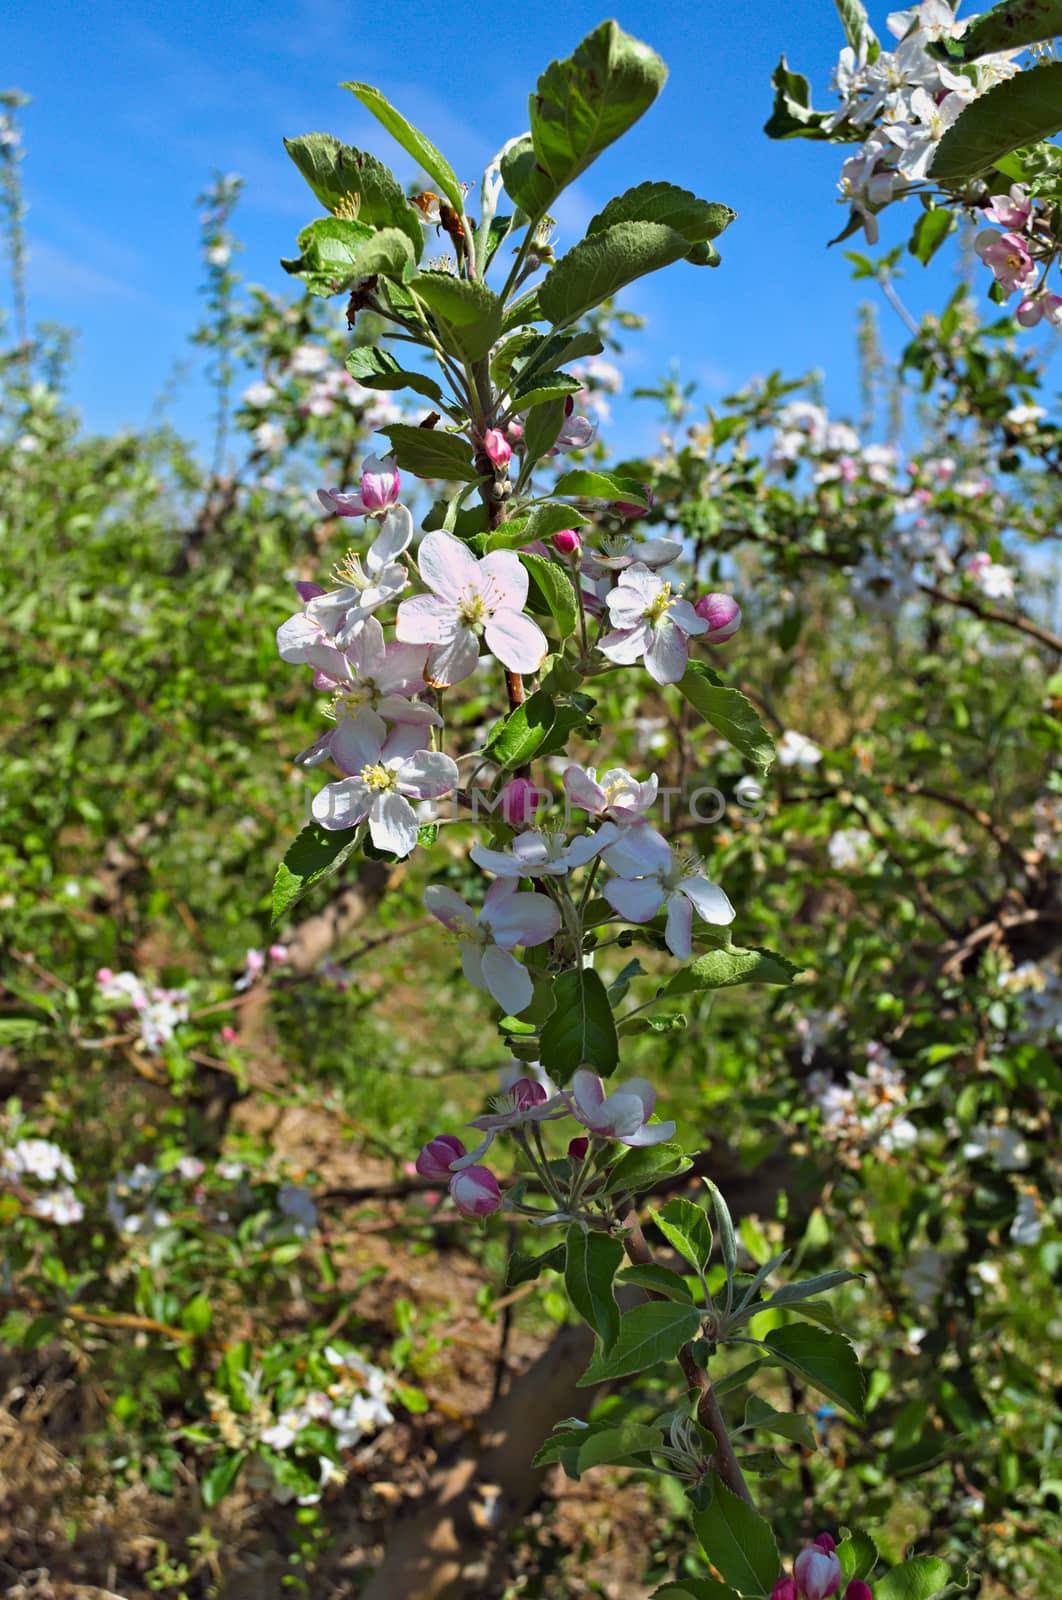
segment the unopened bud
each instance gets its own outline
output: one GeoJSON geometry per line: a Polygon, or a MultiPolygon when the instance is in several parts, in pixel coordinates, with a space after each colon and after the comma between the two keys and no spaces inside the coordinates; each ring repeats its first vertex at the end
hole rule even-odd
{"type": "Polygon", "coordinates": [[[439,1181],[449,1180],[452,1176],[451,1169],[452,1163],[465,1155],[467,1151],[462,1141],[456,1135],[440,1135],[433,1139],[421,1149],[415,1164],[417,1172],[423,1177],[439,1181]]]}
{"type": "Polygon", "coordinates": [[[806,1600],[827,1600],[839,1589],[842,1579],[842,1571],[839,1560],[832,1551],[827,1551],[816,1543],[799,1552],[794,1563],[793,1573],[801,1596],[806,1600]]]}
{"type": "Polygon", "coordinates": [[[793,1577],[784,1574],[776,1582],[771,1592],[770,1600],[799,1600],[799,1594],[796,1583],[793,1577]]]}
{"type": "Polygon", "coordinates": [[[450,1182],[450,1194],[458,1211],[464,1216],[472,1219],[487,1216],[498,1210],[502,1202],[501,1192],[496,1178],[486,1167],[472,1166],[453,1175],[450,1182]]]}
{"type": "Polygon", "coordinates": [[[553,535],[551,540],[554,550],[563,557],[576,557],[581,551],[581,541],[578,535],[574,530],[567,529],[559,531],[553,535]]]}
{"type": "Polygon", "coordinates": [[[502,790],[499,797],[499,810],[505,822],[512,826],[527,826],[533,822],[538,798],[538,790],[532,782],[525,778],[513,778],[502,790]]]}
{"type": "Polygon", "coordinates": [[[845,1590],[844,1600],[873,1600],[872,1588],[863,1579],[852,1579],[845,1590]]]}
{"type": "Polygon", "coordinates": [[[730,596],[723,593],[710,592],[700,597],[694,604],[694,610],[708,625],[708,631],[701,637],[708,643],[720,643],[732,637],[740,627],[742,619],[740,605],[730,596]]]}
{"type": "Polygon", "coordinates": [[[574,1162],[581,1162],[585,1160],[589,1151],[589,1139],[585,1137],[576,1137],[570,1141],[567,1153],[570,1160],[574,1162]]]}
{"type": "Polygon", "coordinates": [[[504,433],[497,429],[491,429],[486,431],[483,438],[483,450],[496,468],[503,468],[507,466],[511,458],[512,448],[509,440],[504,433]]]}

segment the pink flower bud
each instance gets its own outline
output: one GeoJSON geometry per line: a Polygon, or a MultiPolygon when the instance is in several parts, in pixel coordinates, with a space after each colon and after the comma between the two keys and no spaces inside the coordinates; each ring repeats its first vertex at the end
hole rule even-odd
{"type": "Polygon", "coordinates": [[[581,552],[581,541],[575,530],[560,530],[552,536],[552,544],[555,551],[563,557],[575,557],[581,552]]]}
{"type": "MultiPolygon", "coordinates": [[[[836,1549],[836,1544],[833,1538],[828,1532],[823,1532],[812,1541],[814,1545],[823,1550],[828,1554],[832,1554],[836,1549]]],[[[871,1049],[868,1046],[868,1057],[871,1053],[871,1049]]]]}
{"type": "Polygon", "coordinates": [[[278,943],[274,943],[269,947],[268,952],[270,961],[275,964],[281,964],[287,961],[288,953],[288,946],[278,943]]]}
{"type": "Polygon", "coordinates": [[[570,1141],[567,1152],[569,1160],[576,1162],[581,1162],[585,1160],[589,1151],[589,1139],[585,1137],[577,1137],[570,1141]]]}
{"type": "Polygon", "coordinates": [[[370,455],[363,464],[361,483],[361,498],[366,511],[375,511],[385,509],[397,501],[400,493],[400,475],[393,457],[378,458],[370,455]]]}
{"type": "Polygon", "coordinates": [[[828,1552],[815,1543],[800,1552],[796,1558],[793,1570],[799,1592],[807,1600],[826,1600],[837,1592],[842,1580],[842,1571],[839,1560],[833,1552],[828,1552]]]}
{"type": "Polygon", "coordinates": [[[514,1106],[522,1110],[544,1103],[548,1097],[547,1092],[543,1085],[534,1080],[524,1077],[517,1080],[509,1087],[508,1094],[514,1106]]]}
{"type": "Polygon", "coordinates": [[[486,454],[496,468],[503,468],[507,466],[511,458],[512,448],[508,438],[499,429],[491,429],[486,431],[483,438],[483,447],[486,454]]]}
{"type": "Polygon", "coordinates": [[[799,1600],[799,1592],[795,1581],[791,1576],[782,1575],[776,1582],[771,1592],[770,1600],[799,1600]]]}
{"type": "Polygon", "coordinates": [[[852,1579],[845,1589],[845,1600],[873,1600],[872,1588],[862,1579],[852,1579]]]}
{"type": "Polygon", "coordinates": [[[453,1135],[442,1135],[436,1137],[423,1147],[416,1160],[415,1169],[423,1177],[436,1180],[449,1180],[451,1176],[451,1164],[466,1154],[465,1146],[459,1138],[453,1135]]]}
{"type": "Polygon", "coordinates": [[[220,1033],[221,1038],[227,1043],[235,1042],[238,1037],[237,1031],[230,1025],[226,1025],[221,1028],[220,1033]]]}
{"type": "Polygon", "coordinates": [[[530,780],[523,778],[515,778],[505,785],[499,796],[499,810],[505,822],[514,827],[533,824],[539,792],[536,787],[530,780]]]}
{"type": "Polygon", "coordinates": [[[96,973],[96,981],[100,984],[107,984],[113,979],[114,975],[113,969],[106,967],[100,967],[96,973]]]}
{"type": "Polygon", "coordinates": [[[524,429],[522,424],[515,420],[513,420],[508,423],[506,430],[506,434],[511,444],[517,446],[523,441],[524,435],[524,429]]]}
{"type": "Polygon", "coordinates": [[[473,1166],[454,1174],[450,1181],[450,1194],[458,1211],[464,1216],[473,1219],[489,1215],[498,1210],[502,1202],[501,1192],[496,1178],[486,1167],[473,1166]]]}
{"type": "MultiPolygon", "coordinates": [[[[631,502],[613,502],[610,509],[616,514],[626,518],[640,517],[644,515],[646,508],[631,502]]],[[[647,485],[643,486],[648,508],[652,507],[654,503],[654,497],[647,485]]]]}
{"type": "Polygon", "coordinates": [[[708,623],[708,631],[702,636],[708,643],[721,643],[732,637],[741,625],[741,609],[737,602],[726,593],[710,592],[698,598],[694,606],[697,615],[708,623]]]}

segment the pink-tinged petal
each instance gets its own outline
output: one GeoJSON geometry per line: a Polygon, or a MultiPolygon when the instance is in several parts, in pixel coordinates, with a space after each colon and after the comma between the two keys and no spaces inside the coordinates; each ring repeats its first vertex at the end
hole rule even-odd
{"type": "Polygon", "coordinates": [[[298,580],[293,584],[299,599],[305,603],[322,595],[326,592],[323,586],[311,581],[298,580]]]}
{"type": "Polygon", "coordinates": [[[592,775],[594,769],[585,770],[574,764],[564,770],[562,781],[566,793],[573,804],[591,815],[595,815],[606,807],[607,801],[605,790],[592,775]]]}
{"type": "Polygon", "coordinates": [[[426,650],[423,644],[395,642],[387,645],[382,658],[371,673],[381,692],[391,694],[413,695],[425,689],[424,670],[426,659],[426,650]]]}
{"type": "Polygon", "coordinates": [[[337,725],[332,738],[332,757],[343,771],[352,774],[360,772],[364,767],[379,762],[386,733],[385,725],[380,717],[368,707],[362,707],[355,717],[344,717],[337,725]]]}
{"type": "Polygon", "coordinates": [[[341,831],[349,828],[364,820],[369,810],[372,794],[359,779],[351,777],[326,786],[314,798],[311,805],[313,819],[328,831],[341,831]]]}
{"type": "Polygon", "coordinates": [[[651,629],[645,652],[645,667],[651,677],[660,685],[678,682],[683,676],[688,665],[688,644],[686,634],[672,622],[669,616],[665,616],[655,628],[651,629]]]}
{"type": "Polygon", "coordinates": [[[648,566],[641,561],[637,561],[622,573],[619,583],[613,593],[632,594],[641,597],[647,605],[660,594],[664,586],[663,580],[648,566]]]}
{"type": "Polygon", "coordinates": [[[429,736],[422,727],[412,724],[404,724],[393,728],[388,735],[381,751],[381,760],[390,765],[402,760],[427,747],[429,736]]]}
{"type": "Polygon", "coordinates": [[[417,1172],[423,1177],[439,1181],[447,1181],[451,1173],[451,1163],[465,1156],[465,1145],[456,1135],[438,1135],[426,1144],[421,1150],[415,1163],[417,1172]]]}
{"type": "Polygon", "coordinates": [[[655,1108],[656,1100],[656,1089],[649,1081],[643,1078],[637,1077],[626,1081],[618,1086],[615,1092],[633,1095],[638,1098],[642,1106],[642,1121],[648,1120],[655,1108]]]}
{"type": "Polygon", "coordinates": [[[610,1094],[593,1118],[593,1126],[608,1136],[621,1139],[637,1134],[644,1124],[645,1116],[640,1098],[636,1095],[627,1093],[625,1086],[610,1094]]]}
{"type": "Polygon", "coordinates": [[[484,638],[488,649],[502,664],[514,672],[528,674],[537,671],[548,652],[548,642],[540,627],[528,616],[516,610],[498,609],[487,622],[484,631],[484,638]]]}
{"type": "Polygon", "coordinates": [[[686,897],[679,893],[673,893],[668,897],[665,933],[665,943],[673,955],[680,960],[688,960],[692,954],[692,905],[686,897]]]}
{"type": "Polygon", "coordinates": [[[506,950],[495,946],[486,946],[481,959],[483,975],[488,991],[507,1015],[517,1016],[530,1005],[533,998],[533,985],[527,970],[506,950]]]}
{"type": "Polygon", "coordinates": [[[352,634],[344,652],[357,678],[371,677],[375,679],[384,664],[385,656],[385,646],[383,628],[376,618],[370,616],[362,621],[361,626],[352,634]]]}
{"type": "Polygon", "coordinates": [[[393,504],[380,525],[380,531],[370,547],[366,557],[366,570],[373,575],[386,566],[396,562],[398,557],[407,550],[412,540],[413,526],[412,516],[405,506],[393,504]]]}
{"type": "Polygon", "coordinates": [[[487,992],[487,986],[483,971],[482,959],[485,947],[471,942],[461,942],[460,950],[463,974],[467,981],[480,991],[487,992]]]}
{"type": "Polygon", "coordinates": [[[309,747],[295,757],[295,764],[308,768],[312,768],[331,758],[331,742],[335,732],[335,728],[329,728],[309,747]]]}
{"type": "Polygon", "coordinates": [[[656,878],[633,880],[618,878],[609,881],[602,890],[604,898],[625,920],[639,924],[648,922],[659,910],[664,901],[665,891],[656,878]]]}
{"type": "Polygon", "coordinates": [[[702,919],[712,925],[725,926],[735,920],[735,910],[722,888],[700,875],[684,877],[679,886],[681,893],[686,896],[702,919]]]}
{"type": "Polygon", "coordinates": [[[527,571],[515,551],[495,551],[487,554],[478,562],[480,589],[489,608],[522,611],[527,601],[529,582],[527,571]]]}
{"type": "Polygon", "coordinates": [[[521,864],[509,853],[492,849],[477,843],[473,845],[469,853],[471,859],[476,865],[500,878],[519,879],[523,874],[521,864]]]}
{"type": "Polygon", "coordinates": [[[533,871],[547,865],[551,858],[549,842],[544,834],[537,830],[530,830],[517,836],[512,845],[513,855],[518,863],[529,871],[533,871]]]}
{"type": "Polygon", "coordinates": [[[631,1147],[645,1147],[668,1141],[676,1134],[676,1123],[672,1120],[644,1125],[634,1133],[626,1136],[622,1142],[631,1147]]]}
{"type": "Polygon", "coordinates": [[[575,1073],[572,1080],[572,1097],[578,1109],[584,1116],[593,1114],[604,1102],[605,1096],[602,1080],[594,1072],[581,1067],[575,1073]]]}
{"type": "Polygon", "coordinates": [[[602,637],[598,647],[607,658],[618,665],[631,665],[637,662],[645,652],[651,631],[646,623],[641,622],[631,629],[610,632],[602,637]]]}
{"type": "Polygon", "coordinates": [[[281,659],[290,664],[304,664],[308,661],[307,648],[322,641],[323,633],[321,626],[304,612],[300,612],[287,619],[277,630],[276,637],[277,648],[281,659]]]}
{"type": "Polygon", "coordinates": [[[498,1210],[502,1203],[501,1191],[496,1179],[489,1169],[479,1166],[473,1166],[457,1172],[451,1180],[449,1192],[458,1211],[467,1218],[474,1219],[489,1215],[498,1210]]]}
{"type": "Polygon", "coordinates": [[[381,793],[377,792],[370,809],[369,826],[372,842],[377,849],[392,852],[400,858],[408,855],[416,847],[418,828],[415,814],[407,799],[393,790],[381,793]]]}
{"type": "Polygon", "coordinates": [[[466,545],[449,533],[439,530],[426,534],[417,553],[417,564],[423,582],[439,596],[455,604],[470,591],[479,593],[479,564],[466,545]]]}
{"type": "Polygon", "coordinates": [[[444,600],[432,595],[419,595],[402,601],[398,608],[395,624],[396,637],[400,642],[419,645],[444,643],[452,639],[459,627],[454,607],[444,600]]]}
{"type": "Polygon", "coordinates": [[[489,920],[496,912],[501,912],[517,894],[517,883],[510,877],[498,878],[487,890],[483,903],[483,912],[489,920]]]}
{"type": "Polygon", "coordinates": [[[606,596],[606,604],[612,625],[617,629],[624,630],[635,627],[645,616],[648,602],[645,597],[633,591],[618,586],[606,596]]]}
{"type": "Polygon", "coordinates": [[[326,490],[321,488],[317,492],[318,500],[327,514],[342,517],[352,517],[365,514],[368,509],[360,495],[352,493],[345,493],[336,488],[326,490]]]}
{"type": "Polygon", "coordinates": [[[350,584],[339,589],[329,591],[307,603],[306,615],[320,626],[325,633],[332,636],[337,635],[349,613],[358,606],[361,600],[361,591],[350,584]]]}
{"type": "MultiPolygon", "coordinates": [[[[374,703],[379,715],[389,722],[423,729],[430,726],[441,726],[443,721],[441,715],[425,703],[408,699],[400,695],[395,694],[382,696],[374,703]]],[[[421,746],[424,742],[424,735],[420,734],[421,746]]]]}
{"type": "Polygon", "coordinates": [[[708,622],[698,614],[694,606],[687,601],[679,599],[672,602],[667,614],[667,619],[684,633],[691,636],[699,636],[708,632],[709,626],[708,622]]]}
{"type": "Polygon", "coordinates": [[[458,931],[476,920],[471,908],[454,890],[442,885],[430,885],[424,890],[423,901],[425,909],[451,931],[458,931]]]}
{"type": "Polygon", "coordinates": [[[623,830],[619,839],[604,852],[603,858],[608,866],[623,878],[667,874],[673,863],[672,850],[666,839],[648,824],[643,822],[623,830]]]}
{"type": "Polygon", "coordinates": [[[429,652],[426,667],[427,681],[434,687],[446,687],[464,680],[475,671],[479,658],[479,644],[476,634],[471,628],[461,627],[450,640],[433,646],[429,652]]]}
{"type": "Polygon", "coordinates": [[[681,542],[664,538],[649,538],[639,543],[636,548],[641,563],[656,568],[669,564],[681,554],[681,542]]]}
{"type": "Polygon", "coordinates": [[[569,869],[584,866],[620,838],[620,831],[614,823],[606,821],[592,835],[576,837],[568,846],[566,852],[566,861],[569,869]]]}
{"type": "MultiPolygon", "coordinates": [[[[506,948],[522,945],[528,947],[545,943],[556,935],[561,925],[561,914],[555,903],[544,895],[522,892],[513,894],[504,901],[488,908],[485,897],[482,920],[488,924],[497,943],[506,948]]],[[[512,879],[496,880],[513,884],[512,879]]]]}
{"type": "Polygon", "coordinates": [[[453,791],[458,782],[458,769],[456,764],[449,756],[437,751],[421,750],[404,761],[396,774],[397,784],[400,792],[421,800],[438,798],[453,791]]]}

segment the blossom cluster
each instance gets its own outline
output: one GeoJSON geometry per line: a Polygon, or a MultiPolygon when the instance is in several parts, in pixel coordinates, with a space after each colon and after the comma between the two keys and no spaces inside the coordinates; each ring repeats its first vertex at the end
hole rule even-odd
{"type": "Polygon", "coordinates": [[[73,1187],[77,1180],[76,1170],[68,1155],[52,1141],[36,1137],[25,1137],[0,1151],[0,1184],[7,1181],[26,1193],[25,1207],[33,1216],[62,1226],[82,1221],[84,1208],[73,1187]]]}
{"type": "Polygon", "coordinates": [[[847,1074],[844,1084],[836,1083],[826,1070],[816,1070],[806,1080],[806,1093],[819,1110],[823,1136],[832,1143],[853,1147],[870,1144],[887,1153],[910,1149],[918,1142],[918,1129],[901,1111],[908,1098],[904,1074],[884,1045],[872,1040],[866,1047],[867,1063],[864,1072],[847,1074]]]}
{"type": "MultiPolygon", "coordinates": [[[[843,1573],[833,1537],[824,1532],[799,1552],[793,1563],[792,1575],[782,1575],[772,1588],[770,1600],[826,1600],[839,1593],[843,1579],[843,1573]]],[[[844,1589],[844,1600],[873,1600],[872,1588],[862,1579],[851,1579],[844,1589]]]]}
{"type": "Polygon", "coordinates": [[[97,970],[96,979],[101,998],[116,1005],[122,1011],[131,1011],[140,1043],[149,1054],[157,1055],[174,1036],[179,1026],[188,1020],[188,991],[182,988],[170,989],[145,984],[134,972],[126,970],[115,973],[112,969],[104,967],[97,970]]]}

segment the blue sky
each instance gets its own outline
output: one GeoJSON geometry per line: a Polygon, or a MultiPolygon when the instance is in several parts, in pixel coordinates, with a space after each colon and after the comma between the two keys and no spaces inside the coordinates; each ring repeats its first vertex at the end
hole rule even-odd
{"type": "MultiPolygon", "coordinates": [[[[276,288],[292,284],[277,265],[317,206],[284,151],[281,137],[320,129],[380,153],[405,180],[411,164],[338,82],[352,77],[374,82],[443,149],[459,176],[473,181],[505,138],[526,128],[526,96],[541,68],[608,14],[659,50],[672,72],[661,98],[627,138],[607,152],[559,203],[560,247],[572,242],[608,196],[646,178],[665,178],[736,207],[740,217],[721,241],[725,264],[715,272],[679,266],[627,291],[623,302],[649,319],[645,333],[631,337],[628,386],[651,383],[676,355],[707,401],[775,365],[795,375],[814,365],[825,369],[829,401],[838,411],[856,410],[855,310],[868,288],[854,283],[840,249],[825,249],[846,215],[836,203],[838,147],[766,140],[761,129],[771,105],[770,73],[783,49],[827,102],[829,73],[843,41],[832,0],[658,0],[650,4],[555,3],[503,6],[399,0],[372,9],[342,0],[262,0],[254,7],[231,0],[7,0],[4,19],[5,77],[34,98],[24,113],[32,317],[64,320],[80,330],[73,392],[89,426],[102,429],[146,421],[156,397],[179,362],[190,367],[170,415],[192,436],[207,437],[210,407],[187,336],[200,312],[195,198],[215,169],[242,173],[247,183],[235,225],[246,246],[238,266],[249,279],[276,288]]],[[[912,260],[905,289],[914,308],[940,303],[952,286],[952,266],[942,261],[927,274],[912,260]]],[[[652,424],[647,410],[621,416],[623,443],[634,447],[652,424]]],[[[904,238],[912,218],[904,207],[883,231],[883,244],[904,238]]],[[[903,335],[881,307],[886,344],[898,350],[903,335]]],[[[871,4],[872,19],[883,33],[885,6],[871,4]]]]}

